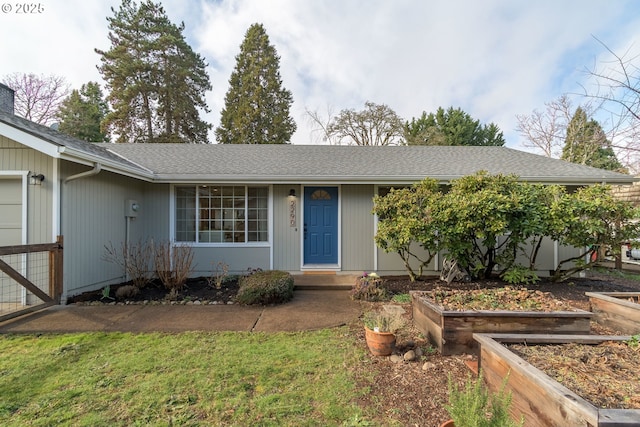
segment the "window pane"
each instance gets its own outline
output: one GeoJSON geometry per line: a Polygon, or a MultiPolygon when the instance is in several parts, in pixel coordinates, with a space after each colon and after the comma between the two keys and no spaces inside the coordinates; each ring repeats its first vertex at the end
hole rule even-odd
{"type": "Polygon", "coordinates": [[[213,242],[244,243],[250,241],[268,241],[268,187],[262,187],[251,188],[244,186],[213,186],[204,185],[188,187],[176,187],[176,241],[196,241],[196,235],[199,242],[213,242]]]}
{"type": "Polygon", "coordinates": [[[176,230],[176,240],[184,242],[194,242],[196,234],[196,221],[195,188],[191,187],[176,187],[176,222],[175,226],[176,230]]]}
{"type": "Polygon", "coordinates": [[[249,221],[248,222],[248,241],[268,241],[268,188],[264,187],[258,187],[256,188],[248,188],[248,204],[249,208],[247,212],[249,221]]]}

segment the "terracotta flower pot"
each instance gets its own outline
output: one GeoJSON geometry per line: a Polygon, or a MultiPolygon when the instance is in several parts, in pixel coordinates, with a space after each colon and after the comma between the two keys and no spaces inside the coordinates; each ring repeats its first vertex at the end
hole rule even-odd
{"type": "Polygon", "coordinates": [[[366,327],[365,328],[365,333],[367,344],[371,353],[376,356],[386,356],[391,355],[395,346],[396,340],[395,334],[388,332],[376,332],[366,327]]]}
{"type": "Polygon", "coordinates": [[[441,427],[455,427],[453,420],[448,420],[446,421],[439,426],[441,427]]]}

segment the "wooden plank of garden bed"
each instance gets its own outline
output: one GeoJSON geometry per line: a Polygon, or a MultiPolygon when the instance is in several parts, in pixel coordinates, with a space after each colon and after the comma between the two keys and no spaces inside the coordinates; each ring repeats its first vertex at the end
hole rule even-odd
{"type": "Polygon", "coordinates": [[[508,381],[505,389],[512,394],[511,414],[518,418],[522,415],[525,420],[525,427],[556,426],[598,426],[598,411],[593,405],[560,384],[545,375],[540,375],[538,370],[528,363],[522,363],[522,359],[497,342],[491,339],[495,334],[474,334],[474,338],[480,345],[479,369],[490,390],[495,391],[500,389],[504,378],[508,377],[508,381]]]}
{"type": "Polygon", "coordinates": [[[564,344],[568,343],[597,344],[606,341],[623,341],[632,338],[628,336],[563,335],[547,334],[525,335],[521,334],[474,334],[474,338],[480,345],[479,368],[487,384],[492,391],[499,391],[504,378],[508,376],[506,390],[512,393],[511,413],[517,417],[524,415],[526,427],[554,426],[581,427],[591,426],[608,427],[637,426],[640,412],[635,410],[600,409],[595,406],[516,355],[502,344],[507,343],[546,344],[564,344]]]}
{"type": "Polygon", "coordinates": [[[599,419],[598,427],[637,427],[640,423],[637,410],[620,410],[600,409],[599,414],[600,414],[599,419]]]}
{"type": "Polygon", "coordinates": [[[605,326],[613,328],[625,334],[636,334],[640,333],[640,304],[623,299],[640,296],[639,292],[608,292],[604,293],[596,292],[587,292],[586,294],[589,298],[591,309],[597,322],[605,326]]]}
{"type": "Polygon", "coordinates": [[[477,345],[473,338],[473,333],[545,333],[550,332],[562,334],[585,334],[590,330],[590,321],[593,314],[582,310],[570,311],[544,312],[497,310],[477,310],[461,311],[445,310],[430,299],[425,297],[423,292],[411,291],[413,323],[439,351],[443,355],[470,353],[476,352],[477,345]]]}

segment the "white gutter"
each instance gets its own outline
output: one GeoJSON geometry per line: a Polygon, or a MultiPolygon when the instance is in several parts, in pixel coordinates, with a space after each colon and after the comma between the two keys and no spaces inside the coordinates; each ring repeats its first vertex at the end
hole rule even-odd
{"type": "Polygon", "coordinates": [[[81,151],[75,150],[65,146],[58,147],[59,156],[61,159],[80,164],[91,165],[100,164],[102,170],[107,171],[111,171],[120,175],[127,176],[137,179],[152,181],[153,177],[152,171],[144,167],[142,171],[136,171],[134,168],[128,167],[103,157],[94,155],[81,151]]]}
{"type": "Polygon", "coordinates": [[[65,184],[69,182],[74,180],[83,178],[96,175],[102,170],[101,164],[96,162],[94,165],[93,169],[91,170],[67,177],[64,181],[65,184]]]}

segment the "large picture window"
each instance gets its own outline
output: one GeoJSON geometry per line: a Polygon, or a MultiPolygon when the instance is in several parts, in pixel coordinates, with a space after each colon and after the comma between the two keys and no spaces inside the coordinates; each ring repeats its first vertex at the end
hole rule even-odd
{"type": "Polygon", "coordinates": [[[230,186],[190,186],[188,187],[176,187],[176,241],[187,242],[214,243],[233,243],[268,242],[268,187],[230,186]]]}

